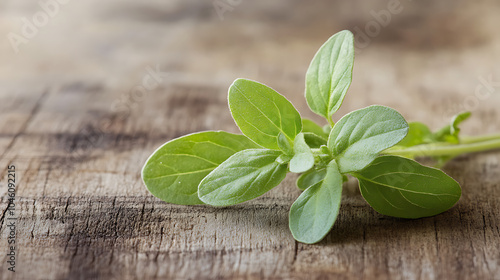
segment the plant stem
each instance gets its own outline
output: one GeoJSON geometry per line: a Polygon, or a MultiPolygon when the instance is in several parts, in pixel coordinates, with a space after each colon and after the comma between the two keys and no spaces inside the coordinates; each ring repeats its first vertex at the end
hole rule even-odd
{"type": "Polygon", "coordinates": [[[333,121],[331,117],[327,118],[327,120],[331,128],[333,128],[335,123],[333,121]]]}
{"type": "Polygon", "coordinates": [[[464,144],[473,143],[491,140],[500,139],[500,134],[489,134],[491,135],[473,136],[464,136],[460,137],[460,141],[464,144]]]}
{"type": "Polygon", "coordinates": [[[486,151],[487,150],[500,149],[500,137],[493,137],[493,139],[484,141],[461,144],[438,145],[434,144],[425,144],[403,149],[389,149],[384,151],[383,154],[398,155],[408,157],[415,157],[438,156],[456,156],[462,154],[469,153],[486,151]]]}

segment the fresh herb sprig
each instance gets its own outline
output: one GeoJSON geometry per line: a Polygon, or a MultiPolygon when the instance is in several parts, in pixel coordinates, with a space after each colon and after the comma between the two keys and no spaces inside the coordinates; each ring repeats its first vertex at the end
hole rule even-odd
{"type": "Polygon", "coordinates": [[[413,160],[414,157],[425,156],[434,157],[440,165],[460,154],[500,148],[500,135],[476,137],[459,137],[459,123],[471,116],[468,112],[457,115],[450,124],[434,133],[422,123],[408,123],[396,110],[387,107],[376,105],[354,111],[344,116],[335,124],[331,117],[340,107],[351,83],[354,58],[353,34],[347,30],[334,35],[322,46],[314,57],[307,71],[305,97],[312,111],[326,119],[327,125],[321,126],[310,120],[301,118],[300,114],[288,100],[270,87],[248,79],[236,79],[229,89],[228,100],[232,116],[244,135],[238,135],[220,131],[209,131],[191,134],[168,142],[155,151],[147,161],[142,171],[143,181],[152,194],[169,203],[185,205],[206,204],[217,206],[229,206],[259,197],[279,184],[288,172],[301,173],[296,185],[303,191],[290,208],[289,225],[294,239],[304,243],[316,243],[325,237],[334,225],[340,209],[343,183],[349,174],[358,179],[362,196],[379,213],[393,217],[416,218],[431,216],[444,212],[453,206],[461,197],[461,189],[458,183],[439,169],[424,166],[413,160]]]}

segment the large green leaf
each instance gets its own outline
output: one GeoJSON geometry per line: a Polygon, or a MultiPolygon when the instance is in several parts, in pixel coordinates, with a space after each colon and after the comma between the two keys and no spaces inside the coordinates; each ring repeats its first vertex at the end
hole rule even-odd
{"type": "Polygon", "coordinates": [[[331,116],[338,110],[341,105],[352,80],[352,72],[354,61],[354,41],[353,34],[349,31],[345,30],[335,34],[324,43],[318,51],[311,62],[306,74],[306,89],[305,94],[307,102],[312,111],[330,120],[331,116]]]}
{"type": "Polygon", "coordinates": [[[230,110],[236,123],[244,134],[258,144],[266,148],[278,150],[278,137],[281,132],[284,135],[292,142],[297,134],[302,130],[302,123],[300,115],[291,103],[284,97],[269,87],[257,82],[245,79],[236,79],[230,87],[228,97],[230,110]]]}
{"type": "Polygon", "coordinates": [[[198,194],[200,199],[205,203],[216,206],[225,206],[237,204],[257,197],[267,192],[279,184],[285,177],[287,172],[287,168],[286,164],[281,164],[277,162],[277,158],[282,154],[280,151],[259,149],[250,149],[236,153],[220,165],[202,180],[198,188],[198,194]]]}
{"type": "Polygon", "coordinates": [[[305,141],[303,133],[299,133],[295,139],[293,149],[294,154],[290,162],[289,168],[291,172],[297,173],[301,173],[306,171],[310,169],[314,166],[315,160],[312,152],[310,148],[305,141]]]}
{"type": "Polygon", "coordinates": [[[395,110],[387,107],[375,105],[358,110],[352,112],[344,116],[340,121],[336,123],[330,134],[328,142],[328,147],[332,152],[340,168],[341,173],[346,173],[362,169],[375,159],[379,152],[391,147],[401,141],[406,135],[408,131],[408,125],[402,116],[395,110]]]}
{"type": "Polygon", "coordinates": [[[197,194],[198,185],[202,179],[220,164],[236,152],[246,149],[260,147],[244,136],[232,134],[224,132],[207,131],[188,135],[173,140],[163,145],[154,152],[147,161],[142,170],[142,178],[149,191],[155,196],[169,203],[186,205],[201,204],[197,194]]]}
{"type": "Polygon", "coordinates": [[[369,166],[362,170],[352,174],[359,180],[361,193],[367,202],[378,212],[385,215],[404,218],[418,218],[436,215],[445,211],[452,207],[459,199],[461,195],[461,189],[458,183],[439,169],[423,166],[412,160],[401,157],[393,156],[381,156],[374,161],[369,166]]]}
{"type": "Polygon", "coordinates": [[[306,189],[292,205],[289,216],[289,226],[293,236],[298,241],[309,244],[318,242],[325,237],[331,229],[337,217],[341,203],[342,183],[342,176],[339,172],[337,165],[334,160],[328,164],[325,179],[306,189]]]}

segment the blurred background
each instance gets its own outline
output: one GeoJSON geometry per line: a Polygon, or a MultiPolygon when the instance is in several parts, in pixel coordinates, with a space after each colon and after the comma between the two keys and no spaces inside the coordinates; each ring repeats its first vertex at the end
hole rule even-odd
{"type": "MultiPolygon", "coordinates": [[[[289,98],[303,115],[317,119],[307,109],[303,96],[305,72],[312,57],[321,44],[333,34],[343,29],[352,30],[356,37],[356,56],[353,84],[338,118],[345,112],[375,103],[390,106],[400,110],[408,119],[428,121],[432,127],[442,126],[455,112],[470,110],[488,120],[498,120],[500,99],[498,92],[500,84],[500,36],[498,32],[500,5],[497,1],[458,1],[454,0],[428,1],[393,0],[389,1],[248,1],[244,0],[176,1],[90,1],[52,0],[36,1],[2,0],[0,4],[0,33],[3,38],[0,42],[0,94],[9,96],[58,87],[68,91],[92,91],[105,96],[102,110],[111,109],[113,102],[127,95],[148,73],[148,68],[155,68],[164,74],[157,91],[140,99],[158,99],[157,95],[175,95],[175,88],[182,87],[198,91],[197,95],[203,99],[211,95],[224,97],[228,86],[237,77],[251,78],[267,84],[289,98]],[[485,80],[498,82],[481,94],[474,92],[485,80]]],[[[468,133],[495,131],[493,122],[478,123],[474,116],[465,126],[468,133]]],[[[209,120],[195,129],[224,129],[209,120]]],[[[217,121],[231,121],[228,112],[217,121]]],[[[194,100],[189,99],[177,105],[185,106],[194,100]]]]}

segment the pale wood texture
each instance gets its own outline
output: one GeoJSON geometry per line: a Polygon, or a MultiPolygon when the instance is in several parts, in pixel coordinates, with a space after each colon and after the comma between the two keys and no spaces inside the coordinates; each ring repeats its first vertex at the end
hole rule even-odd
{"type": "MultiPolygon", "coordinates": [[[[444,169],[463,185],[463,197],[453,209],[436,217],[414,220],[395,219],[379,215],[364,202],[353,179],[346,185],[340,215],[331,233],[318,245],[306,245],[295,242],[288,229],[288,209],[298,194],[292,175],[270,193],[244,204],[223,208],[178,206],[166,204],[149,194],[139,178],[142,164],[158,145],[181,135],[202,130],[238,131],[231,119],[226,100],[227,88],[236,77],[246,77],[266,83],[288,97],[305,117],[321,120],[308,110],[303,95],[304,74],[315,51],[332,34],[342,29],[364,28],[373,17],[370,12],[383,10],[385,5],[361,1],[244,1],[219,19],[211,1],[70,1],[15,54],[7,39],[0,41],[0,177],[1,213],[7,208],[6,168],[15,163],[18,179],[16,207],[18,221],[16,274],[6,270],[7,230],[3,215],[0,233],[0,279],[246,279],[269,278],[340,279],[500,279],[500,151],[463,156],[448,164],[444,169]],[[148,75],[148,67],[165,73],[158,86],[140,96],[131,91],[148,75]]],[[[390,23],[357,54],[353,84],[336,119],[346,112],[373,104],[387,105],[399,110],[409,119],[427,122],[434,128],[444,125],[453,114],[466,109],[473,110],[473,117],[463,127],[466,134],[500,132],[500,91],[498,83],[479,99],[474,94],[482,78],[500,82],[500,37],[498,33],[500,6],[497,1],[450,1],[401,1],[403,12],[392,15],[390,23]]],[[[0,5],[0,33],[4,39],[9,32],[21,33],[22,17],[31,18],[40,8],[37,1],[1,0],[0,5]]]]}

